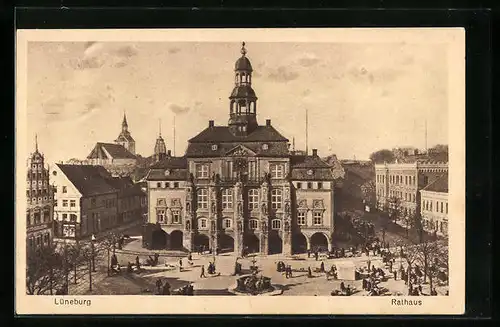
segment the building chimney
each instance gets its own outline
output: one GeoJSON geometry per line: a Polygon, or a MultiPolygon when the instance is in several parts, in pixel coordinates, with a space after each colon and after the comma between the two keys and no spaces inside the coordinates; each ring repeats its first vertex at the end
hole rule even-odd
{"type": "Polygon", "coordinates": [[[312,149],[312,155],[313,157],[317,157],[318,156],[317,153],[317,149],[312,149]]]}
{"type": "Polygon", "coordinates": [[[209,126],[210,128],[214,127],[214,120],[209,120],[209,126]]]}
{"type": "Polygon", "coordinates": [[[270,119],[266,119],[266,126],[269,127],[271,126],[271,120],[270,119]]]}

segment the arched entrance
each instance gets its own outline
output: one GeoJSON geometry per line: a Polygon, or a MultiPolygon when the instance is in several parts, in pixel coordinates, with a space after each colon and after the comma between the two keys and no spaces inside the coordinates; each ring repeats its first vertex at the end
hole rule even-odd
{"type": "Polygon", "coordinates": [[[282,253],[282,240],[280,236],[278,231],[274,230],[271,230],[268,235],[269,249],[269,254],[275,254],[282,253]]]}
{"type": "Polygon", "coordinates": [[[316,251],[328,251],[328,242],[327,238],[323,233],[317,232],[311,236],[310,243],[311,241],[311,250],[316,251]]]}
{"type": "Polygon", "coordinates": [[[174,230],[176,231],[172,231],[170,235],[170,245],[171,249],[176,250],[184,249],[183,248],[183,232],[178,230],[174,230]]]}
{"type": "Polygon", "coordinates": [[[246,234],[244,237],[244,245],[246,249],[246,254],[256,253],[260,252],[260,243],[258,237],[254,234],[246,234]]]}
{"type": "Polygon", "coordinates": [[[152,241],[151,248],[154,249],[164,249],[166,248],[168,235],[164,230],[160,229],[159,229],[152,232],[151,243],[152,241]]]}
{"type": "Polygon", "coordinates": [[[196,234],[194,238],[194,243],[195,249],[204,251],[209,249],[209,238],[207,235],[203,234],[196,234]]]}
{"type": "Polygon", "coordinates": [[[307,240],[305,236],[301,233],[296,233],[292,235],[292,249],[293,253],[298,254],[307,252],[307,240]]]}
{"type": "Polygon", "coordinates": [[[221,235],[220,236],[219,243],[219,247],[222,253],[223,252],[234,252],[234,238],[227,234],[223,234],[221,235]]]}

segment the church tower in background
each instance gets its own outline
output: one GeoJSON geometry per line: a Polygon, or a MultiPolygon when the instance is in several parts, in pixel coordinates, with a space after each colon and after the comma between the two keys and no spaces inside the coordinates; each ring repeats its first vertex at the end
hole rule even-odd
{"type": "Polygon", "coordinates": [[[115,143],[122,145],[125,148],[130,152],[135,155],[135,141],[128,130],[128,125],[125,113],[123,118],[122,125],[122,130],[120,134],[116,140],[115,139],[115,143]]]}
{"type": "Polygon", "coordinates": [[[164,140],[161,135],[161,121],[159,127],[159,132],[158,137],[155,144],[154,151],[154,161],[157,162],[165,158],[167,155],[166,145],[164,140]]]}

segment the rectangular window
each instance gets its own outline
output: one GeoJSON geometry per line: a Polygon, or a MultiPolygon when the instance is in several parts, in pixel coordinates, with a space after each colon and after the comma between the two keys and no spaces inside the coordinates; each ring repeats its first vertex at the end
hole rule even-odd
{"type": "Polygon", "coordinates": [[[207,189],[199,189],[197,193],[197,205],[199,209],[207,209],[208,207],[208,193],[207,189]]]}
{"type": "Polygon", "coordinates": [[[224,228],[228,229],[231,228],[231,220],[229,219],[224,219],[223,224],[224,228]]]}
{"type": "Polygon", "coordinates": [[[64,207],[68,207],[68,200],[62,200],[62,206],[64,207]]]}
{"type": "Polygon", "coordinates": [[[169,188],[170,187],[170,183],[168,182],[166,182],[164,186],[164,188],[169,188]]]}
{"type": "Polygon", "coordinates": [[[310,182],[307,183],[307,188],[310,189],[312,189],[312,183],[310,182]]]}
{"type": "Polygon", "coordinates": [[[157,222],[163,223],[165,220],[165,210],[157,210],[157,222]]]}
{"type": "Polygon", "coordinates": [[[180,223],[180,211],[178,210],[172,210],[172,223],[176,224],[180,223]]]}
{"type": "Polygon", "coordinates": [[[157,182],[157,188],[161,188],[162,184],[161,182],[157,182]]]}
{"type": "Polygon", "coordinates": [[[280,229],[281,227],[281,221],[276,219],[274,220],[272,220],[272,229],[280,229]]]}
{"type": "Polygon", "coordinates": [[[259,197],[258,199],[259,193],[257,189],[250,189],[249,192],[248,198],[249,208],[250,210],[259,208],[258,207],[258,205],[259,197]]]}
{"type": "Polygon", "coordinates": [[[250,220],[249,221],[249,228],[253,230],[256,229],[257,229],[258,225],[258,221],[256,219],[252,219],[250,220]]]}
{"type": "Polygon", "coordinates": [[[207,228],[207,220],[205,219],[200,219],[200,228],[207,228]]]}
{"type": "Polygon", "coordinates": [[[224,189],[222,192],[222,209],[231,209],[232,207],[232,190],[230,189],[224,189]]]}
{"type": "Polygon", "coordinates": [[[284,176],[284,165],[282,164],[271,164],[270,170],[271,172],[271,178],[276,179],[282,179],[284,176]]]}
{"type": "Polygon", "coordinates": [[[197,164],[196,167],[196,177],[198,178],[205,179],[209,177],[209,168],[208,164],[197,164]]]}
{"type": "Polygon", "coordinates": [[[70,207],[76,207],[76,200],[70,200],[70,207]]]}
{"type": "Polygon", "coordinates": [[[448,203],[446,203],[446,211],[445,211],[447,215],[448,213],[448,203]]]}
{"type": "Polygon", "coordinates": [[[271,193],[271,201],[272,209],[281,209],[282,205],[282,191],[279,189],[273,189],[271,193]]]}
{"type": "Polygon", "coordinates": [[[174,182],[174,188],[178,188],[179,187],[179,183],[178,182],[174,182]]]}
{"type": "Polygon", "coordinates": [[[306,225],[306,213],[302,211],[300,212],[298,212],[297,217],[297,223],[299,226],[303,226],[306,225]]]}
{"type": "Polygon", "coordinates": [[[322,222],[323,213],[321,212],[314,212],[313,219],[313,224],[316,225],[320,225],[324,224],[322,222]]]}
{"type": "Polygon", "coordinates": [[[157,206],[166,206],[166,199],[162,198],[158,198],[157,201],[157,206]]]}
{"type": "Polygon", "coordinates": [[[67,193],[67,186],[63,186],[62,189],[62,193],[67,193]]]}
{"type": "Polygon", "coordinates": [[[323,188],[322,182],[318,182],[317,186],[318,184],[318,187],[316,188],[321,189],[323,188]]]}
{"type": "Polygon", "coordinates": [[[302,187],[302,183],[298,182],[297,185],[297,189],[301,189],[302,187]]]}
{"type": "Polygon", "coordinates": [[[67,214],[62,214],[62,217],[63,221],[66,221],[68,216],[67,214]]]}
{"type": "Polygon", "coordinates": [[[443,202],[441,202],[440,205],[440,212],[443,213],[444,211],[443,202]]]}

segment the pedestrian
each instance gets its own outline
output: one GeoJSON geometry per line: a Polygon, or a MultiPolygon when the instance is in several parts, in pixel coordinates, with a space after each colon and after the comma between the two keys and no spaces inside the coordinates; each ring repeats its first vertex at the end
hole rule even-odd
{"type": "Polygon", "coordinates": [[[188,257],[188,261],[192,261],[192,254],[193,253],[189,252],[188,257]]]}
{"type": "Polygon", "coordinates": [[[169,283],[167,281],[163,286],[163,290],[162,294],[165,295],[169,295],[171,294],[170,289],[171,287],[169,283]]]}
{"type": "Polygon", "coordinates": [[[391,260],[389,263],[389,269],[392,273],[393,265],[392,261],[391,260]]]}
{"type": "Polygon", "coordinates": [[[370,271],[371,261],[372,260],[369,260],[367,261],[368,271],[370,271]]]}
{"type": "Polygon", "coordinates": [[[320,265],[320,272],[325,272],[323,260],[320,265]]]}
{"type": "Polygon", "coordinates": [[[205,268],[203,264],[201,267],[200,279],[201,278],[206,278],[205,273],[205,268]]]}
{"type": "Polygon", "coordinates": [[[319,258],[319,254],[317,250],[315,252],[315,259],[317,262],[319,258]]]}
{"type": "Polygon", "coordinates": [[[308,278],[312,278],[313,276],[312,275],[312,271],[310,265],[308,268],[308,278]]]}
{"type": "Polygon", "coordinates": [[[162,293],[162,289],[163,285],[161,278],[158,278],[156,282],[156,285],[158,294],[161,294],[162,293]]]}
{"type": "Polygon", "coordinates": [[[307,249],[307,255],[309,259],[311,255],[311,250],[309,249],[307,249]]]}
{"type": "Polygon", "coordinates": [[[397,272],[395,269],[394,272],[393,270],[394,280],[397,280],[397,272]]]}
{"type": "Polygon", "coordinates": [[[180,258],[179,261],[179,270],[181,273],[182,269],[182,258],[180,258]]]}

